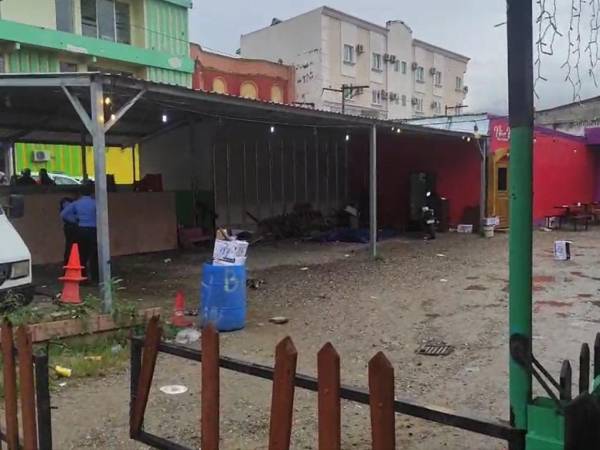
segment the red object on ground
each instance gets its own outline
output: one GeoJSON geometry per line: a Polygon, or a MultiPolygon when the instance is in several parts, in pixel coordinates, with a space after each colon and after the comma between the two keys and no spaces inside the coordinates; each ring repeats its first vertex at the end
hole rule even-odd
{"type": "Polygon", "coordinates": [[[185,317],[185,297],[182,291],[178,291],[176,294],[174,307],[173,314],[171,318],[171,325],[178,327],[188,327],[192,325],[192,321],[186,318],[185,317]]]}
{"type": "Polygon", "coordinates": [[[59,280],[64,282],[61,300],[62,303],[73,304],[81,304],[80,291],[79,286],[81,281],[87,280],[82,275],[83,266],[81,265],[79,253],[78,244],[73,244],[71,250],[68,262],[66,266],[64,266],[65,271],[65,275],[59,278],[59,280]]]}

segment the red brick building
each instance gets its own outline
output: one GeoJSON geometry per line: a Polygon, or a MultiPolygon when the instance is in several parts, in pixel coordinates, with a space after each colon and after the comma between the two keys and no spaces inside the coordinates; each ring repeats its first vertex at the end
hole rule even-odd
{"type": "Polygon", "coordinates": [[[295,82],[294,67],[262,60],[246,59],[231,57],[203,50],[199,44],[191,44],[191,57],[196,61],[196,67],[193,79],[193,88],[196,89],[279,103],[291,103],[295,101],[294,86],[295,82]]]}

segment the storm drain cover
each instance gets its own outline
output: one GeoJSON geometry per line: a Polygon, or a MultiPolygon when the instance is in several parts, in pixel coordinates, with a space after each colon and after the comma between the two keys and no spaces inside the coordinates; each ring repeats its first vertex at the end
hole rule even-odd
{"type": "Polygon", "coordinates": [[[454,351],[454,347],[443,343],[427,343],[418,348],[416,352],[418,354],[430,356],[446,356],[454,351]]]}

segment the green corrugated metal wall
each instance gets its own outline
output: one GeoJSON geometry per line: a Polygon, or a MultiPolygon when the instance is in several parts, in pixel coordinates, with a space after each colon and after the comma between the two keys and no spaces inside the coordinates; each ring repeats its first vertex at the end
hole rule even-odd
{"type": "Polygon", "coordinates": [[[146,22],[148,47],[155,50],[168,53],[179,56],[189,56],[188,19],[188,12],[186,8],[159,0],[146,0],[146,22]]]}
{"type": "Polygon", "coordinates": [[[57,53],[40,51],[30,48],[22,48],[9,54],[9,66],[8,70],[13,73],[32,73],[55,72],[59,72],[59,63],[56,54],[57,53]]]}
{"type": "Polygon", "coordinates": [[[18,143],[15,146],[16,167],[18,172],[26,168],[30,168],[34,172],[38,172],[40,168],[45,168],[50,172],[60,172],[74,176],[82,176],[82,169],[81,152],[80,147],[67,145],[44,144],[18,143]],[[35,151],[48,151],[51,156],[50,160],[45,162],[33,162],[33,155],[35,151]]]}

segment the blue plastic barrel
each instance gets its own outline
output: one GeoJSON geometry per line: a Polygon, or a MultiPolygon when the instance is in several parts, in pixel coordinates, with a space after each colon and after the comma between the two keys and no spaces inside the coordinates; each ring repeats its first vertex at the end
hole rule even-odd
{"type": "Polygon", "coordinates": [[[246,315],[246,269],[244,265],[226,266],[217,266],[206,262],[203,267],[201,286],[201,300],[200,315],[202,324],[213,323],[219,331],[232,331],[244,328],[246,315]]]}

